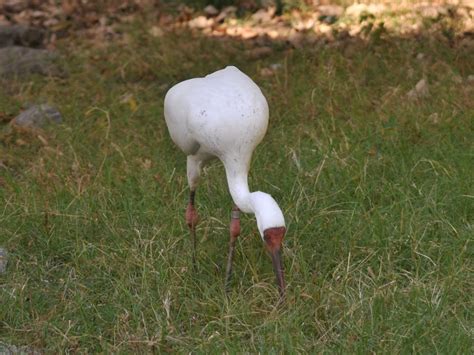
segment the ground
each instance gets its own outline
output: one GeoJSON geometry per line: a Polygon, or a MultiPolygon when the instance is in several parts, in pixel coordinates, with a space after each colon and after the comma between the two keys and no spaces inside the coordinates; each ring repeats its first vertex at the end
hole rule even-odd
{"type": "Polygon", "coordinates": [[[55,42],[68,76],[8,79],[0,90],[0,245],[10,253],[7,271],[0,276],[0,341],[44,352],[214,352],[470,353],[473,348],[474,233],[473,158],[474,126],[472,46],[462,44],[450,33],[411,35],[372,32],[372,26],[361,39],[323,40],[317,45],[268,41],[269,52],[255,56],[256,44],[237,38],[219,38],[180,26],[171,31],[154,31],[150,18],[121,23],[121,35],[104,42],[71,36],[55,42]],[[267,135],[254,154],[250,177],[251,189],[269,192],[279,202],[286,218],[288,231],[283,252],[288,287],[286,303],[280,308],[271,264],[251,215],[243,216],[230,295],[223,292],[231,203],[222,166],[217,161],[206,169],[196,197],[200,217],[197,271],[192,268],[191,240],[183,217],[188,195],[184,156],[169,139],[163,116],[163,97],[171,84],[217,70],[229,64],[237,65],[260,85],[269,102],[271,119],[267,135]],[[60,109],[64,123],[39,129],[19,129],[7,124],[27,102],[49,102],[60,109]]]}

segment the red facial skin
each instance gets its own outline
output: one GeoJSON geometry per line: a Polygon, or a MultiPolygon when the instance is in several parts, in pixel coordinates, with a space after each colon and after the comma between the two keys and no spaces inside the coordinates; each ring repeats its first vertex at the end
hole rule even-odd
{"type": "Polygon", "coordinates": [[[277,250],[281,250],[281,245],[286,231],[286,227],[276,227],[274,228],[270,228],[265,230],[264,233],[264,239],[266,243],[267,250],[271,253],[277,250]]]}

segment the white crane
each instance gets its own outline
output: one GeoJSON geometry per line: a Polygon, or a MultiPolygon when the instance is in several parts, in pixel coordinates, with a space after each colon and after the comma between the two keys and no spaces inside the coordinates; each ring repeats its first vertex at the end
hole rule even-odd
{"type": "Polygon", "coordinates": [[[271,257],[281,298],[284,296],[285,285],[280,251],[283,238],[286,231],[284,217],[276,201],[269,194],[259,191],[250,193],[248,183],[248,174],[252,153],[263,138],[267,129],[269,112],[267,102],[260,89],[249,77],[233,66],[229,66],[224,69],[217,71],[202,78],[195,78],[178,83],[167,92],[164,103],[164,114],[170,135],[175,144],[187,155],[187,175],[190,191],[190,197],[186,212],[186,221],[189,227],[193,241],[193,260],[195,264],[196,242],[195,228],[198,222],[198,215],[194,206],[195,192],[200,178],[202,166],[211,159],[217,158],[221,160],[225,168],[230,193],[235,204],[231,214],[230,233],[230,242],[225,284],[228,289],[232,271],[232,264],[236,240],[240,233],[240,211],[255,214],[259,231],[271,257]]]}

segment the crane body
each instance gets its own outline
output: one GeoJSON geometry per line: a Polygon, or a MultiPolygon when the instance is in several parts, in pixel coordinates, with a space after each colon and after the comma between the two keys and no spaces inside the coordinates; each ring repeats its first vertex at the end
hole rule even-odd
{"type": "Polygon", "coordinates": [[[255,214],[259,232],[265,242],[272,259],[281,296],[284,294],[283,270],[280,255],[281,243],[286,231],[283,213],[274,199],[268,194],[260,191],[250,192],[248,184],[248,174],[253,151],[262,140],[268,127],[269,111],[267,102],[259,87],[246,75],[235,67],[229,66],[224,69],[217,71],[202,78],[189,79],[173,86],[166,95],[164,103],[164,114],[170,135],[175,144],[187,155],[187,175],[190,192],[190,198],[186,212],[186,220],[194,240],[194,251],[196,243],[195,228],[198,222],[197,212],[194,206],[195,192],[199,183],[202,167],[209,161],[216,158],[222,161],[225,169],[229,190],[235,205],[231,215],[230,232],[231,236],[226,277],[226,286],[230,280],[235,243],[240,231],[239,211],[255,214]]]}

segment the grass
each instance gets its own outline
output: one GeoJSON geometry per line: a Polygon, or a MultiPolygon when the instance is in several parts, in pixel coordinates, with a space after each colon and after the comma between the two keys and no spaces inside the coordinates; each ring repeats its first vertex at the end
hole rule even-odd
{"type": "Polygon", "coordinates": [[[467,353],[473,352],[473,229],[473,85],[456,79],[474,73],[468,49],[453,48],[438,40],[387,38],[346,52],[343,48],[326,47],[319,50],[277,51],[265,60],[249,61],[241,54],[246,44],[175,33],[157,39],[149,36],[144,25],[137,24],[126,30],[131,36],[102,48],[76,39],[60,45],[71,75],[65,79],[41,78],[10,82],[0,90],[1,111],[13,116],[24,102],[50,102],[60,107],[65,123],[38,131],[17,131],[4,124],[0,139],[0,200],[0,244],[10,252],[8,272],[0,277],[0,339],[7,344],[24,345],[47,352],[212,352],[467,353]],[[168,87],[181,80],[213,71],[231,63],[236,64],[256,80],[267,96],[271,110],[271,123],[266,137],[254,154],[250,179],[251,188],[271,193],[283,208],[288,228],[284,252],[288,291],[286,307],[276,309],[277,294],[270,261],[263,248],[253,216],[243,216],[231,296],[226,298],[223,288],[231,203],[222,166],[217,162],[208,167],[196,198],[201,219],[199,229],[198,272],[191,269],[190,241],[184,219],[187,190],[184,157],[170,141],[163,118],[162,101],[168,87]],[[406,94],[424,76],[430,85],[430,97],[408,101],[406,94]],[[261,77],[260,69],[275,62],[283,65],[274,77],[261,77]]]}

